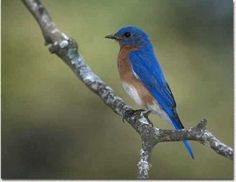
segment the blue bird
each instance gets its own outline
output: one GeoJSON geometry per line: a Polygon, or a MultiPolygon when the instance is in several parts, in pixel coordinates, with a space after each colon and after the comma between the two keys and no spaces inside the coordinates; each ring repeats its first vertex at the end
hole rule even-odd
{"type": "MultiPolygon", "coordinates": [[[[126,92],[137,104],[141,106],[145,106],[148,110],[158,115],[162,118],[168,121],[172,124],[175,129],[179,130],[185,128],[181,122],[176,110],[176,103],[174,97],[166,80],[163,72],[156,56],[151,42],[147,34],[142,30],[136,27],[132,26],[128,26],[120,29],[115,34],[106,36],[106,38],[114,39],[119,42],[120,48],[118,59],[118,69],[120,77],[123,87],[126,92]]],[[[194,157],[190,144],[187,140],[183,141],[185,147],[192,159],[194,159],[194,157]]]]}

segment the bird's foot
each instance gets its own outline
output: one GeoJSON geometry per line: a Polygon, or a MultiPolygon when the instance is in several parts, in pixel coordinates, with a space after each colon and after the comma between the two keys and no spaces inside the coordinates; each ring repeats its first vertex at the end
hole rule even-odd
{"type": "Polygon", "coordinates": [[[147,119],[148,117],[151,112],[150,110],[145,110],[147,111],[143,112],[143,114],[147,119]]]}
{"type": "Polygon", "coordinates": [[[143,114],[145,118],[146,118],[148,122],[151,126],[152,128],[154,126],[152,122],[150,121],[148,117],[151,112],[152,111],[148,110],[143,113],[143,114]]]}
{"type": "Polygon", "coordinates": [[[153,127],[153,123],[150,121],[148,117],[151,112],[152,111],[148,110],[147,111],[143,109],[139,109],[137,110],[129,110],[125,112],[125,114],[122,119],[123,122],[127,119],[131,117],[132,116],[136,116],[134,115],[138,116],[142,115],[141,114],[146,118],[148,122],[151,126],[152,127],[153,127]]]}
{"type": "Polygon", "coordinates": [[[139,115],[146,110],[142,109],[139,109],[137,110],[130,110],[126,111],[122,120],[124,121],[126,119],[130,117],[135,115],[139,115]]]}

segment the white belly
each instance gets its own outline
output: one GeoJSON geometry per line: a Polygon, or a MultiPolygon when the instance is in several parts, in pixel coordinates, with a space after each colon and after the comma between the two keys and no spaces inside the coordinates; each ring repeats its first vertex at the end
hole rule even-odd
{"type": "Polygon", "coordinates": [[[143,105],[142,99],[141,98],[138,93],[138,92],[135,87],[134,87],[126,82],[122,82],[122,85],[125,91],[137,104],[141,106],[142,105],[143,105]]]}
{"type": "MultiPolygon", "coordinates": [[[[122,85],[125,91],[138,105],[143,106],[143,102],[136,88],[126,82],[122,82],[122,85]]],[[[149,110],[154,113],[158,115],[165,120],[166,120],[171,123],[170,119],[163,109],[160,106],[158,102],[154,100],[153,103],[154,104],[149,104],[145,106],[149,109],[147,110],[149,110]]]]}

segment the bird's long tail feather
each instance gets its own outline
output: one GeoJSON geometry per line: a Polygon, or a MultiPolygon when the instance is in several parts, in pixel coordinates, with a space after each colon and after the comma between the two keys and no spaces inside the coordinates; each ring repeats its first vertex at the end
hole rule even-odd
{"type": "MultiPolygon", "coordinates": [[[[184,129],[184,127],[179,118],[177,114],[175,115],[177,116],[170,119],[172,123],[175,128],[175,129],[179,130],[180,129],[184,129]]],[[[183,143],[188,153],[193,160],[194,158],[194,157],[192,149],[190,143],[186,140],[184,140],[183,143]]]]}
{"type": "Polygon", "coordinates": [[[183,143],[188,153],[191,157],[193,160],[194,158],[194,157],[190,143],[186,140],[184,140],[183,143]]]}

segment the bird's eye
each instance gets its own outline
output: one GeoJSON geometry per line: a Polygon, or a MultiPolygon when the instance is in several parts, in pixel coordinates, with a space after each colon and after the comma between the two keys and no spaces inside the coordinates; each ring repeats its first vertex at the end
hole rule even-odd
{"type": "Polygon", "coordinates": [[[123,35],[128,38],[129,37],[131,36],[131,33],[129,32],[125,32],[123,35]]]}

